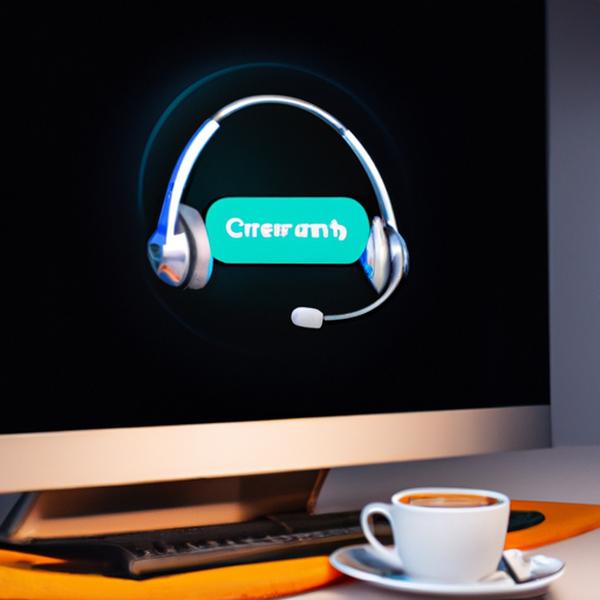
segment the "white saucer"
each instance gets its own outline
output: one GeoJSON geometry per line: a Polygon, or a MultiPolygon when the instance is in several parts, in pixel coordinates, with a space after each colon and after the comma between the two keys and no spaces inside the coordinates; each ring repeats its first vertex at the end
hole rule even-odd
{"type": "Polygon", "coordinates": [[[409,576],[400,571],[394,570],[376,556],[368,543],[343,547],[335,551],[330,557],[330,562],[336,569],[345,574],[381,587],[409,593],[418,596],[425,595],[443,598],[455,598],[476,597],[488,600],[536,598],[544,594],[548,587],[564,573],[564,567],[559,571],[548,576],[524,583],[517,583],[507,576],[496,581],[450,584],[420,580],[409,576]]]}

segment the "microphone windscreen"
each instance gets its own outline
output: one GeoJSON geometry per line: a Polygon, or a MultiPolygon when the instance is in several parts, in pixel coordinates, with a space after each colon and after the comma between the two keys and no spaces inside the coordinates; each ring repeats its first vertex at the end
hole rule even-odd
{"type": "Polygon", "coordinates": [[[323,321],[323,313],[318,309],[306,307],[298,307],[293,310],[291,314],[291,319],[294,325],[306,328],[312,328],[316,329],[321,328],[323,321]]]}

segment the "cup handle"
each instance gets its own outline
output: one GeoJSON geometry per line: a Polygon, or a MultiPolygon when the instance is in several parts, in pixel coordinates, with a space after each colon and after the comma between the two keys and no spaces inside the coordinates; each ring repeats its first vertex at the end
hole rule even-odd
{"type": "Polygon", "coordinates": [[[360,519],[363,532],[366,538],[380,558],[393,567],[399,569],[403,569],[403,565],[395,549],[390,549],[383,545],[375,536],[371,529],[369,522],[369,517],[375,514],[379,514],[386,517],[392,527],[392,535],[393,533],[393,519],[390,511],[391,505],[383,503],[371,503],[362,508],[360,519]]]}

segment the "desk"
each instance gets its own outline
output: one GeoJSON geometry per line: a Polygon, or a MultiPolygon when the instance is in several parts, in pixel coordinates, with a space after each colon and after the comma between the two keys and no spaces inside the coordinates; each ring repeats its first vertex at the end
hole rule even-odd
{"type": "MultiPolygon", "coordinates": [[[[461,458],[334,469],[326,481],[317,505],[317,512],[355,510],[370,501],[388,501],[393,492],[408,487],[428,485],[441,486],[455,485],[459,486],[496,489],[515,499],[591,503],[600,504],[600,446],[587,447],[567,447],[505,453],[461,458]]],[[[568,565],[565,575],[553,585],[545,600],[600,600],[600,529],[535,551],[565,559],[568,565]]],[[[414,600],[415,597],[381,589],[359,582],[351,581],[317,591],[292,597],[298,600],[414,600]]]]}
{"type": "MultiPolygon", "coordinates": [[[[406,487],[426,485],[451,485],[497,489],[516,499],[589,503],[600,504],[600,446],[596,447],[559,448],[440,460],[334,469],[326,481],[317,505],[317,512],[356,510],[368,502],[376,500],[388,501],[393,492],[406,487]]],[[[552,588],[546,600],[600,600],[600,530],[591,532],[538,550],[559,557],[568,563],[567,572],[552,588]]],[[[348,581],[315,592],[294,596],[298,600],[415,600],[409,596],[380,589],[356,581],[348,581]]],[[[9,507],[11,497],[0,498],[0,509],[4,499],[5,508],[9,507]]]]}

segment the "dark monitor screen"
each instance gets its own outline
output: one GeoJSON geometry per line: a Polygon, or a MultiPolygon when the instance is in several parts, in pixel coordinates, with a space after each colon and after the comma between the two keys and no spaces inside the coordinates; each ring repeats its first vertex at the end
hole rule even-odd
{"type": "MultiPolygon", "coordinates": [[[[5,384],[14,394],[0,424],[0,433],[233,421],[542,404],[549,403],[544,3],[416,3],[395,6],[394,14],[353,12],[329,18],[304,13],[291,16],[206,14],[171,20],[163,15],[134,22],[104,15],[74,28],[54,17],[29,23],[27,44],[14,56],[14,151],[24,171],[9,231],[10,255],[5,291],[11,307],[5,318],[5,341],[9,356],[5,384]],[[295,306],[315,306],[327,313],[353,310],[378,298],[359,265],[240,265],[217,262],[204,290],[172,289],[156,278],[146,258],[146,241],[154,230],[172,168],[191,134],[207,117],[232,100],[254,94],[285,94],[313,102],[343,122],[368,149],[388,187],[399,228],[410,250],[411,272],[384,306],[363,317],[310,330],[293,327],[289,313],[295,306]]],[[[195,166],[183,200],[204,214],[213,201],[226,196],[345,196],[357,199],[371,218],[379,213],[369,180],[345,142],[315,117],[288,107],[251,108],[234,116],[210,142],[195,166]]]]}

